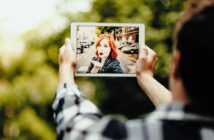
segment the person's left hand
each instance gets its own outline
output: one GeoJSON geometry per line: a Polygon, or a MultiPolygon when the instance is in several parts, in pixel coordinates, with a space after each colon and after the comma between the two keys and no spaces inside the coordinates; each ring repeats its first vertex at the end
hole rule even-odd
{"type": "Polygon", "coordinates": [[[76,54],[73,48],[73,46],[71,46],[71,42],[70,38],[66,38],[65,41],[65,45],[62,46],[59,51],[59,64],[62,65],[70,65],[72,69],[75,69],[76,65],[76,54]]]}
{"type": "Polygon", "coordinates": [[[61,84],[66,83],[70,83],[75,84],[74,79],[74,75],[76,67],[76,55],[75,51],[72,47],[71,44],[71,40],[68,38],[66,38],[65,43],[66,44],[62,46],[59,50],[59,83],[61,84]]]}

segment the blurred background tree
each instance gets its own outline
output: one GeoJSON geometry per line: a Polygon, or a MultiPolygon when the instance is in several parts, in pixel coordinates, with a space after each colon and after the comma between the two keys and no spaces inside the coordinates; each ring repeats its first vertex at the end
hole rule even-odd
{"type": "MultiPolygon", "coordinates": [[[[91,4],[91,10],[87,12],[82,12],[71,14],[66,8],[66,4],[70,0],[64,0],[59,2],[56,8],[67,21],[65,26],[61,30],[53,31],[49,34],[45,34],[45,27],[49,27],[49,22],[43,24],[25,33],[22,37],[26,42],[25,51],[8,66],[2,66],[2,59],[0,59],[0,130],[0,139],[5,140],[13,139],[20,140],[39,140],[52,140],[56,137],[51,107],[58,81],[57,77],[58,67],[58,48],[63,45],[65,38],[70,36],[70,22],[76,21],[83,22],[108,22],[131,23],[144,23],[146,30],[146,44],[157,52],[158,60],[155,76],[161,83],[168,87],[168,77],[171,59],[172,47],[173,46],[171,37],[175,23],[179,17],[184,5],[183,1],[177,0],[145,0],[141,1],[137,0],[94,0],[91,4]],[[59,7],[64,7],[63,9],[59,7]]],[[[152,111],[154,107],[150,101],[139,87],[135,78],[98,78],[77,77],[76,79],[79,86],[89,99],[96,103],[100,109],[104,114],[121,114],[130,119],[146,114],[152,111]]]]}

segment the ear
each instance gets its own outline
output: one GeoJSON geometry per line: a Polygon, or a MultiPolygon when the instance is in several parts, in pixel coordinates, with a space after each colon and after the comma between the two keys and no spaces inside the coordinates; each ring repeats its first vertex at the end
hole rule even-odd
{"type": "Polygon", "coordinates": [[[172,76],[176,79],[180,78],[179,64],[180,60],[180,51],[176,49],[175,50],[173,54],[172,67],[171,72],[172,76]]]}

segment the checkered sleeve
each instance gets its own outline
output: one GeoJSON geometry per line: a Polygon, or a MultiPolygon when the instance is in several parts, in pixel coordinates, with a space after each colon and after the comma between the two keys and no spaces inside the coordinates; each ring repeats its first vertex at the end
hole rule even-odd
{"type": "Polygon", "coordinates": [[[78,90],[77,86],[68,84],[64,84],[60,86],[59,85],[55,99],[53,103],[52,107],[54,111],[54,117],[56,125],[56,128],[58,139],[69,140],[79,140],[85,139],[89,140],[104,139],[108,138],[109,139],[123,139],[127,136],[125,125],[121,119],[114,119],[111,117],[102,117],[99,111],[95,105],[91,102],[85,99],[81,92],[78,90]]]}

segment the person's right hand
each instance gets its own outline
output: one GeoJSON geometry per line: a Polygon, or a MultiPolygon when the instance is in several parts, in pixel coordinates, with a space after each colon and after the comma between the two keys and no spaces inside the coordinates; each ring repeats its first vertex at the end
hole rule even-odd
{"type": "Polygon", "coordinates": [[[141,46],[139,49],[139,56],[137,62],[136,71],[137,77],[142,76],[146,76],[153,77],[154,72],[157,60],[157,56],[155,52],[153,50],[146,46],[141,46]]]}
{"type": "Polygon", "coordinates": [[[139,51],[140,51],[138,60],[137,61],[136,71],[137,75],[137,80],[139,85],[144,92],[150,99],[156,107],[158,107],[164,104],[168,103],[172,101],[172,96],[171,92],[167,89],[153,77],[154,72],[157,61],[157,56],[155,52],[153,50],[146,46],[142,47],[141,46],[139,51]]]}

